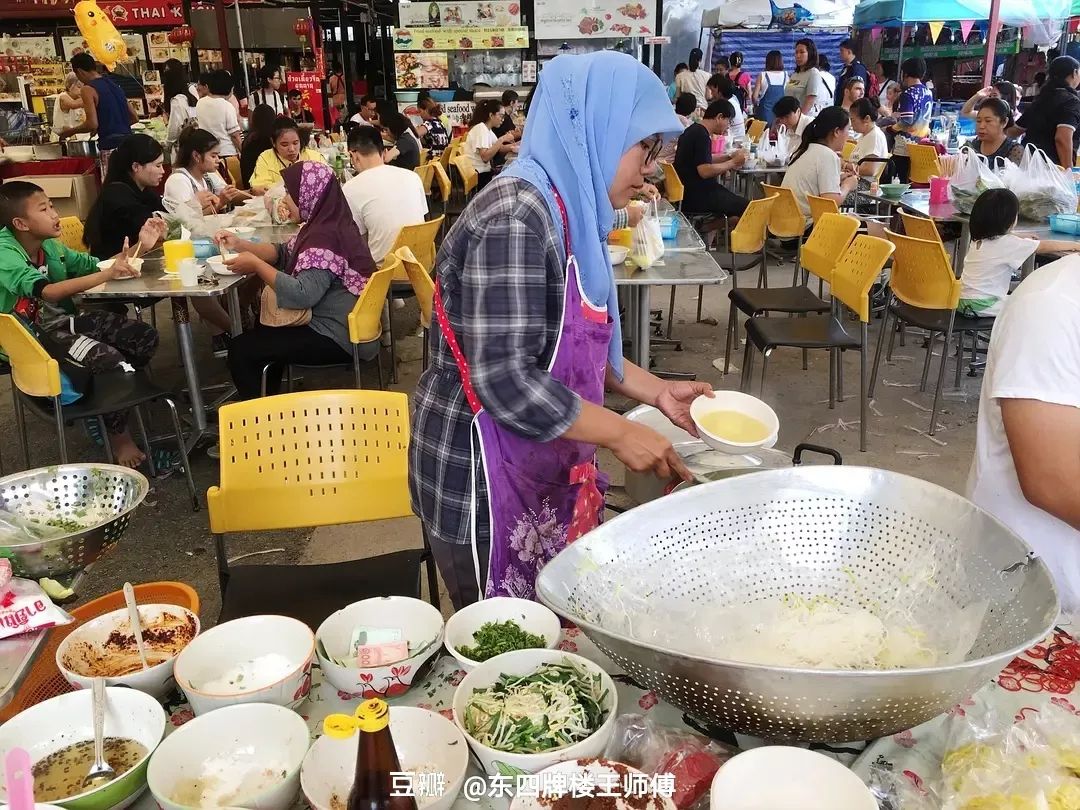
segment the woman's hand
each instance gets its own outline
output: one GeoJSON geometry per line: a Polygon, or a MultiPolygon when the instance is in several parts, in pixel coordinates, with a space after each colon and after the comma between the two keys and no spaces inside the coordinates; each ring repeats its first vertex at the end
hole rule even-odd
{"type": "Polygon", "coordinates": [[[645,212],[645,206],[633,204],[627,207],[627,227],[632,228],[636,227],[642,220],[645,212]]]}
{"type": "Polygon", "coordinates": [[[196,198],[200,206],[204,210],[210,208],[216,212],[220,204],[220,200],[218,196],[208,191],[200,191],[196,193],[196,198]]]}
{"type": "Polygon", "coordinates": [[[221,189],[219,195],[220,199],[225,201],[228,204],[233,204],[249,196],[248,194],[236,188],[231,184],[221,189]]]}
{"type": "Polygon", "coordinates": [[[231,231],[225,230],[218,230],[213,237],[215,243],[228,252],[243,252],[246,248],[246,241],[241,238],[231,231]]]}
{"type": "Polygon", "coordinates": [[[144,223],[139,232],[139,241],[143,251],[148,251],[153,249],[165,236],[168,230],[168,224],[162,219],[158,217],[149,217],[144,223]]]}
{"type": "Polygon", "coordinates": [[[499,139],[499,143],[503,144],[507,144],[512,143],[516,141],[516,135],[514,129],[502,135],[499,139]]]}
{"type": "Polygon", "coordinates": [[[628,469],[637,472],[653,472],[658,478],[665,479],[676,477],[689,481],[692,477],[681,458],[674,449],[671,442],[654,430],[640,423],[624,419],[626,425],[616,440],[610,444],[609,448],[628,469]]]}
{"type": "Polygon", "coordinates": [[[265,263],[260,259],[250,252],[244,251],[233,258],[225,261],[225,266],[233,272],[237,274],[246,275],[256,274],[265,263]]]}
{"type": "Polygon", "coordinates": [[[661,390],[656,399],[656,407],[674,424],[697,438],[698,433],[690,414],[690,406],[697,397],[703,395],[711,398],[713,394],[712,386],[705,382],[683,381],[671,381],[661,390]]]}
{"type": "Polygon", "coordinates": [[[643,199],[649,201],[658,201],[661,199],[661,195],[656,186],[651,183],[645,182],[639,195],[643,199]]]}

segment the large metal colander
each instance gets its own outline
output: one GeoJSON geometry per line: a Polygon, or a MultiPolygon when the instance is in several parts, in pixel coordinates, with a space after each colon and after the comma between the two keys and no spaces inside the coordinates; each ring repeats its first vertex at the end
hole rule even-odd
{"type": "Polygon", "coordinates": [[[117,543],[127,527],[132,513],[149,492],[149,482],[141,473],[123,466],[103,464],[69,464],[31,470],[0,478],[0,508],[33,526],[41,526],[49,538],[44,540],[18,539],[6,530],[0,538],[0,554],[11,558],[14,575],[33,578],[61,576],[77,572],[94,562],[117,543]]]}
{"type": "Polygon", "coordinates": [[[991,680],[1014,655],[1045,637],[1058,615],[1058,597],[1047,568],[1014,533],[965,499],[929,482],[878,469],[822,466],[769,471],[695,487],[646,504],[608,522],[567,547],[542,569],[536,588],[541,601],[573,622],[637,682],[700,720],[725,729],[776,740],[837,742],[870,739],[910,728],[944,712],[991,680]],[[823,670],[760,666],[689,653],[680,643],[719,607],[753,611],[756,604],[769,607],[789,596],[823,597],[844,606],[881,608],[888,600],[903,598],[917,626],[956,645],[953,663],[917,669],[871,670],[823,670]],[[670,616],[670,641],[664,642],[654,628],[670,616]],[[648,642],[634,635],[646,620],[653,629],[648,642]]]}

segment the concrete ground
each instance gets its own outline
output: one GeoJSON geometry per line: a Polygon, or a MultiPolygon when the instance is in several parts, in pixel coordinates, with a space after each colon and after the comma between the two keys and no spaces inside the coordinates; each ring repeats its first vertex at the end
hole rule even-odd
{"type": "MultiPolygon", "coordinates": [[[[847,353],[844,376],[848,399],[829,410],[827,353],[811,351],[808,370],[802,371],[800,351],[779,349],[772,356],[764,397],[779,413],[781,428],[778,449],[789,451],[799,442],[810,441],[837,449],[848,464],[879,467],[914,475],[962,492],[974,446],[976,412],[981,379],[963,376],[960,391],[952,390],[952,362],[948,369],[937,437],[926,437],[938,358],[934,358],[929,392],[918,393],[923,353],[921,339],[909,337],[906,348],[897,347],[893,364],[883,364],[871,418],[868,452],[859,453],[858,354],[847,353]]],[[[125,581],[182,580],[192,585],[201,595],[203,623],[214,623],[220,606],[212,537],[208,529],[204,491],[217,482],[217,463],[200,450],[193,455],[193,470],[203,506],[194,513],[181,475],[153,481],[150,495],[134,517],[118,548],[94,565],[79,594],[80,602],[119,588],[125,581]]],[[[230,556],[258,552],[257,562],[288,564],[320,563],[367,556],[420,545],[419,521],[413,518],[363,525],[353,525],[232,537],[230,556]]],[[[719,320],[719,326],[695,322],[697,287],[678,289],[674,333],[683,343],[682,351],[654,350],[658,368],[693,372],[719,389],[739,388],[738,372],[723,376],[713,362],[723,354],[729,283],[704,289],[703,315],[719,320]]],[[[395,389],[411,393],[421,369],[421,343],[415,332],[419,316],[413,301],[394,313],[400,379],[395,389]]],[[[182,377],[166,306],[159,307],[163,341],[153,367],[162,383],[182,386],[182,377]]],[[[34,422],[31,426],[32,466],[42,466],[59,461],[52,423],[34,422]]],[[[10,396],[0,396],[0,429],[8,437],[2,446],[6,469],[21,466],[10,396]]],[[[227,380],[224,362],[210,356],[208,336],[197,333],[204,384],[227,380]]],[[[308,373],[302,387],[307,389],[351,385],[351,372],[308,373]]],[[[605,451],[601,464],[612,476],[612,502],[625,505],[622,465],[605,451]]],[[[69,431],[69,451],[72,459],[99,458],[101,452],[89,444],[78,427],[69,431]]],[[[790,283],[791,263],[772,268],[771,279],[776,287],[790,283]]],[[[668,303],[668,289],[657,289],[653,304],[668,303]]],[[[167,420],[162,412],[153,420],[160,431],[166,427],[167,420]]],[[[741,283],[754,284],[752,273],[744,273],[741,283]]],[[[873,346],[879,321],[872,325],[873,346]]],[[[741,348],[734,364],[742,366],[741,348]]]]}

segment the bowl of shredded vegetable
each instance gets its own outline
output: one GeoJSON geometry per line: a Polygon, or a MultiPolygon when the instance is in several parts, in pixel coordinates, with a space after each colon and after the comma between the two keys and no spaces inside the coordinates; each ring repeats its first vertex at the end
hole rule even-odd
{"type": "Polygon", "coordinates": [[[479,664],[465,676],[455,693],[453,703],[454,720],[487,773],[494,775],[532,774],[559,762],[602,755],[612,735],[618,706],[614,682],[600,666],[580,656],[553,649],[525,649],[504,653],[479,664]]]}
{"type": "Polygon", "coordinates": [[[445,644],[449,652],[467,671],[497,655],[522,649],[555,649],[560,637],[560,620],[550,609],[536,601],[507,597],[496,597],[475,602],[452,615],[445,625],[445,644]]]}

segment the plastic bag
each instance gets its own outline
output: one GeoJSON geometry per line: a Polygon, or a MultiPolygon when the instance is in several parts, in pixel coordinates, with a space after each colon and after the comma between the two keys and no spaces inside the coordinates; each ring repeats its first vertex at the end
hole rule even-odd
{"type": "Polygon", "coordinates": [[[629,258],[636,266],[646,270],[662,258],[664,254],[664,247],[661,228],[655,202],[652,209],[645,214],[640,222],[634,228],[632,232],[632,243],[629,258]]]}
{"type": "Polygon", "coordinates": [[[269,213],[272,223],[276,225],[287,224],[290,220],[290,215],[288,207],[284,204],[284,197],[288,195],[283,183],[270,187],[264,195],[264,200],[265,208],[269,213]]]}
{"type": "Polygon", "coordinates": [[[788,159],[788,141],[787,130],[784,125],[779,125],[776,142],[770,141],[770,134],[768,129],[762,134],[757,152],[759,158],[764,162],[765,166],[773,168],[785,165],[788,159]]]}
{"type": "Polygon", "coordinates": [[[675,791],[671,798],[679,810],[693,807],[707,795],[714,774],[724,763],[738,752],[709,739],[685,730],[662,726],[643,715],[629,714],[617,717],[613,734],[604,754],[605,758],[637,768],[647,774],[672,774],[675,791]]]}
{"type": "Polygon", "coordinates": [[[975,200],[987,189],[1005,187],[1005,183],[991,168],[988,160],[968,147],[964,147],[950,162],[951,166],[949,193],[957,209],[964,213],[970,213],[975,200]]]}
{"type": "Polygon", "coordinates": [[[1071,171],[1060,169],[1043,151],[1029,145],[1025,149],[1019,167],[1010,166],[1011,171],[1007,175],[1007,187],[1015,193],[1019,201],[1021,216],[1035,221],[1044,222],[1051,214],[1076,213],[1078,200],[1075,182],[1071,171]]]}
{"type": "Polygon", "coordinates": [[[0,595],[0,639],[16,636],[26,633],[71,623],[74,619],[70,614],[53,604],[50,598],[38,584],[30,580],[16,578],[11,580],[7,587],[0,595]]]}

